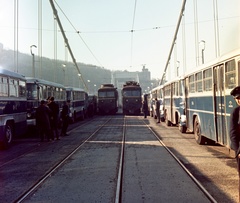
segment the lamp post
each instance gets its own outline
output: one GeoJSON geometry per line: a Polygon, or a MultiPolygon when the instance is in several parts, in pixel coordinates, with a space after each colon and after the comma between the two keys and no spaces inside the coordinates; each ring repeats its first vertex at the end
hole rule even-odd
{"type": "Polygon", "coordinates": [[[66,79],[65,81],[66,76],[66,72],[65,67],[66,69],[66,64],[62,64],[63,72],[64,73],[63,78],[63,83],[65,87],[66,83],[66,79]]]}
{"type": "Polygon", "coordinates": [[[78,73],[79,86],[79,89],[81,87],[80,84],[80,79],[81,75],[82,74],[78,73]]]}
{"type": "Polygon", "coordinates": [[[38,47],[36,45],[32,45],[30,46],[30,50],[32,57],[32,77],[35,77],[35,56],[32,49],[33,47],[36,48],[38,47]]]}
{"type": "Polygon", "coordinates": [[[96,93],[96,84],[94,84],[94,96],[96,93]]]}
{"type": "Polygon", "coordinates": [[[198,43],[202,43],[203,44],[202,47],[201,51],[202,55],[202,64],[204,64],[204,54],[205,46],[205,42],[206,41],[202,40],[198,43]]]}
{"type": "MultiPolygon", "coordinates": [[[[87,79],[88,85],[88,87],[90,87],[90,82],[92,81],[88,80],[87,79]]],[[[90,93],[90,89],[89,88],[89,93],[90,93]]]]}

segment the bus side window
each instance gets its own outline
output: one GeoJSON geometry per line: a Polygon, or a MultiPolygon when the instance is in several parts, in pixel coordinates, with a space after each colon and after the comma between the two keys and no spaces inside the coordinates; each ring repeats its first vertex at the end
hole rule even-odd
{"type": "Polygon", "coordinates": [[[26,95],[26,83],[23,81],[19,81],[19,97],[25,97],[26,95]]]}
{"type": "Polygon", "coordinates": [[[227,89],[231,89],[235,87],[237,85],[236,82],[236,73],[235,60],[232,60],[225,63],[225,79],[226,83],[225,86],[227,89]]]}
{"type": "Polygon", "coordinates": [[[1,79],[0,77],[0,96],[4,96],[4,97],[8,96],[8,89],[7,78],[2,77],[1,79]]]}
{"type": "Polygon", "coordinates": [[[16,81],[12,79],[10,79],[9,82],[9,91],[10,97],[14,96],[12,97],[17,97],[18,95],[18,86],[17,81],[16,81]]]}

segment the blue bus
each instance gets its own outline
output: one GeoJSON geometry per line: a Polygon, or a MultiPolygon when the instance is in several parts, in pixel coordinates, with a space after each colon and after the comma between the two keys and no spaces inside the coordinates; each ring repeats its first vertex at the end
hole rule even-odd
{"type": "Polygon", "coordinates": [[[24,76],[14,72],[4,69],[0,66],[0,144],[2,148],[7,148],[11,145],[14,136],[23,135],[27,130],[27,110],[26,87],[26,80],[24,76]]]}
{"type": "Polygon", "coordinates": [[[36,116],[35,118],[36,109],[40,104],[40,100],[45,100],[49,97],[54,97],[54,101],[59,105],[60,109],[63,105],[63,104],[66,100],[66,90],[64,86],[60,84],[54,82],[48,81],[41,79],[29,77],[26,77],[27,81],[26,80],[27,98],[27,122],[28,126],[36,126],[36,116]]]}
{"type": "Polygon", "coordinates": [[[205,144],[209,139],[227,147],[230,148],[229,124],[230,120],[230,115],[233,109],[237,105],[230,93],[233,88],[240,85],[239,70],[240,72],[240,49],[238,49],[220,57],[210,63],[204,64],[196,68],[192,71],[186,74],[184,78],[185,94],[186,98],[184,103],[185,105],[185,119],[183,115],[182,124],[190,131],[194,133],[197,144],[205,144]]]}
{"type": "Polygon", "coordinates": [[[78,119],[85,120],[83,119],[87,116],[88,102],[88,94],[83,89],[74,87],[66,87],[66,96],[67,100],[70,100],[71,102],[70,110],[71,112],[70,118],[72,119],[72,122],[74,122],[78,119]]]}
{"type": "Polygon", "coordinates": [[[164,98],[163,102],[164,114],[164,118],[167,125],[168,126],[174,125],[179,127],[181,132],[186,132],[186,127],[185,122],[182,126],[182,121],[184,117],[185,113],[184,105],[185,97],[184,82],[184,78],[182,77],[177,77],[175,79],[164,84],[163,89],[164,98]]]}

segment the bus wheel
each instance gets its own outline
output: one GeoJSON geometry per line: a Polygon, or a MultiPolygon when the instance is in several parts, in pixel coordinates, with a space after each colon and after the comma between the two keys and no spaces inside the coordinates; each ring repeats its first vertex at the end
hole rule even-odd
{"type": "Polygon", "coordinates": [[[6,125],[4,137],[3,146],[5,149],[9,148],[12,142],[13,136],[13,129],[12,125],[8,122],[6,125]]]}
{"type": "Polygon", "coordinates": [[[201,135],[201,127],[198,119],[197,116],[194,122],[194,133],[196,142],[201,145],[205,144],[206,139],[205,137],[201,135]]]}

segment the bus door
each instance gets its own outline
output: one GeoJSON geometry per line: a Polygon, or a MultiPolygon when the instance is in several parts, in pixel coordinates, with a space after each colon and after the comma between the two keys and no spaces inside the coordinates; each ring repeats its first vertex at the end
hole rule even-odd
{"type": "Polygon", "coordinates": [[[190,126],[189,118],[190,120],[189,111],[189,98],[188,100],[189,94],[189,79],[187,76],[184,80],[184,89],[185,87],[184,92],[185,96],[185,100],[184,102],[185,106],[184,109],[185,107],[186,120],[186,124],[187,128],[191,127],[190,126]]]}
{"type": "Polygon", "coordinates": [[[214,85],[214,120],[215,124],[216,140],[219,143],[224,144],[222,145],[226,144],[227,140],[226,139],[226,129],[225,112],[226,104],[225,106],[225,101],[224,82],[224,67],[223,65],[219,65],[219,66],[214,67],[213,71],[214,85]]]}
{"type": "Polygon", "coordinates": [[[174,110],[173,111],[174,105],[174,92],[175,90],[174,83],[171,83],[171,87],[169,88],[171,88],[170,97],[170,118],[169,119],[172,123],[174,120],[173,121],[174,118],[174,114],[173,116],[174,110]]]}

